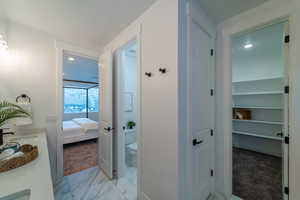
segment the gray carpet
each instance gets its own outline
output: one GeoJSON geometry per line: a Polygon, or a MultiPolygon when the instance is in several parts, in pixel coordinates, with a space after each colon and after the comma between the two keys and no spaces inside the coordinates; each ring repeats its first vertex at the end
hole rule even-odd
{"type": "Polygon", "coordinates": [[[245,200],[282,200],[282,163],[281,158],[246,150],[241,149],[237,148],[233,148],[233,194],[240,197],[245,200]]]}

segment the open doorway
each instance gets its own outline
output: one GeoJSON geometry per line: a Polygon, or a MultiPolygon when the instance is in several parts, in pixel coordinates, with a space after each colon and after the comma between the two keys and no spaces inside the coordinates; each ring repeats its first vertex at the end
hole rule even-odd
{"type": "Polygon", "coordinates": [[[95,166],[97,165],[97,149],[99,132],[98,130],[99,104],[98,61],[87,57],[77,55],[74,53],[64,51],[63,54],[63,100],[63,111],[62,122],[63,128],[62,132],[63,138],[63,159],[64,177],[95,166]]]}
{"type": "Polygon", "coordinates": [[[287,39],[288,24],[285,20],[277,23],[261,27],[254,30],[238,34],[232,37],[232,99],[233,108],[232,133],[232,171],[233,194],[238,197],[245,200],[278,200],[287,199],[285,193],[288,186],[288,146],[285,139],[288,135],[288,88],[286,88],[288,82],[286,57],[288,37],[287,39]]]}
{"type": "Polygon", "coordinates": [[[137,136],[138,106],[137,93],[138,95],[138,85],[137,42],[134,40],[117,50],[114,54],[113,62],[115,71],[115,85],[114,96],[116,97],[115,102],[114,111],[116,115],[114,120],[117,128],[116,132],[117,134],[114,143],[114,158],[114,169],[116,173],[116,184],[126,198],[130,200],[134,200],[137,199],[137,155],[138,151],[137,136]]]}

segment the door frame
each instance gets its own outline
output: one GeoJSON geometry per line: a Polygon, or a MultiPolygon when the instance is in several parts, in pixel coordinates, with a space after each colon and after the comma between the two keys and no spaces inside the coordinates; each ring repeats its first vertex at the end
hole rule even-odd
{"type": "MultiPolygon", "coordinates": [[[[258,29],[274,24],[282,22],[290,23],[290,16],[280,16],[280,17],[268,19],[263,19],[257,20],[251,24],[252,23],[244,23],[243,26],[239,25],[235,27],[230,27],[221,31],[219,40],[222,41],[222,46],[218,46],[222,52],[222,59],[224,63],[218,63],[219,67],[223,67],[222,80],[222,92],[218,91],[218,95],[222,96],[223,108],[218,108],[217,112],[220,112],[220,109],[222,109],[220,116],[222,119],[217,120],[217,131],[221,134],[223,138],[217,138],[217,147],[220,142],[224,143],[223,149],[223,153],[224,159],[222,163],[221,167],[224,167],[223,172],[224,173],[222,178],[224,185],[225,198],[230,199],[232,195],[232,64],[231,43],[232,37],[241,33],[251,31],[258,29]],[[223,134],[221,132],[220,132],[222,128],[223,134]]],[[[286,77],[289,86],[292,87],[292,82],[289,77],[291,72],[289,63],[290,57],[287,51],[287,47],[284,47],[285,51],[285,57],[286,61],[284,66],[288,73],[288,77],[286,77]]],[[[291,98],[289,98],[288,106],[291,110],[291,98]]],[[[289,113],[289,120],[291,120],[291,113],[289,113]]],[[[290,180],[288,183],[288,187],[290,187],[290,180]]],[[[289,135],[291,130],[288,130],[289,135]]],[[[290,124],[290,121],[286,122],[290,124]]],[[[218,163],[217,159],[215,163],[218,163]]],[[[290,171],[290,165],[288,170],[290,171]]],[[[289,154],[289,159],[291,156],[289,154]]],[[[216,156],[217,158],[221,156],[216,156]]],[[[289,175],[288,180],[290,175],[288,172],[289,175]]]]}
{"type": "MultiPolygon", "coordinates": [[[[117,162],[115,168],[117,171],[117,178],[123,177],[124,173],[125,163],[126,159],[125,150],[125,146],[126,136],[124,135],[124,131],[122,127],[124,126],[123,121],[124,117],[123,112],[124,107],[122,105],[124,99],[122,94],[124,93],[124,89],[119,81],[124,81],[124,66],[122,60],[123,55],[122,54],[125,49],[129,46],[133,44],[137,44],[137,40],[136,37],[131,40],[117,49],[112,53],[113,59],[114,75],[112,75],[118,79],[114,81],[115,86],[113,95],[115,95],[116,99],[113,103],[116,103],[114,113],[117,116],[114,118],[116,121],[115,126],[117,131],[116,132],[116,140],[117,146],[113,146],[117,154],[113,154],[118,157],[113,160],[117,162]]],[[[135,97],[136,105],[139,103],[137,98],[138,96],[138,81],[139,77],[138,68],[138,47],[137,45],[136,57],[136,65],[137,63],[136,72],[134,75],[137,79],[136,85],[137,89],[135,97]]],[[[137,117],[136,121],[138,121],[139,108],[137,105],[136,110],[136,117],[137,117]]],[[[139,133],[136,126],[135,130],[136,132],[136,139],[139,133]]],[[[138,155],[139,150],[138,148],[137,153],[138,155]]]]}
{"type": "Polygon", "coordinates": [[[64,52],[68,52],[76,55],[85,57],[93,59],[98,61],[100,53],[99,52],[83,48],[66,43],[58,41],[55,41],[56,64],[56,97],[57,106],[56,110],[57,116],[57,127],[58,127],[56,151],[56,179],[55,183],[58,183],[62,181],[64,176],[63,155],[63,137],[62,132],[63,112],[64,114],[63,107],[63,56],[64,52]]]}
{"type": "Polygon", "coordinates": [[[139,24],[130,28],[126,30],[128,31],[121,32],[119,36],[117,36],[117,39],[112,41],[104,50],[104,51],[108,51],[115,52],[122,47],[130,42],[135,40],[137,45],[137,49],[136,53],[137,57],[137,92],[136,96],[137,106],[137,124],[136,122],[137,142],[138,149],[137,154],[137,193],[138,199],[142,198],[141,187],[141,169],[142,141],[142,134],[140,125],[142,120],[141,115],[141,93],[142,83],[141,78],[142,78],[141,74],[142,70],[142,59],[141,52],[142,44],[141,40],[142,36],[142,24],[139,24]]]}

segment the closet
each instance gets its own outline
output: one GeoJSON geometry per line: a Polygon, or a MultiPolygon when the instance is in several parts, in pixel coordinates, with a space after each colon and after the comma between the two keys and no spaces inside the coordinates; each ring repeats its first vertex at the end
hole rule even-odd
{"type": "Polygon", "coordinates": [[[288,154],[284,139],[288,134],[287,126],[288,114],[287,73],[286,62],[285,64],[286,49],[285,38],[287,26],[287,22],[279,22],[246,32],[234,36],[232,40],[232,130],[233,160],[232,164],[233,168],[233,194],[245,200],[258,200],[262,199],[267,200],[280,200],[284,199],[284,188],[288,185],[287,178],[287,166],[288,154]]]}

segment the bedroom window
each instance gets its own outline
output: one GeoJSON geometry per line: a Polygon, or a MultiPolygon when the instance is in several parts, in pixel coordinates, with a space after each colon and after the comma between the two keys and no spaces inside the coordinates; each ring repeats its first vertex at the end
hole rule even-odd
{"type": "Polygon", "coordinates": [[[99,111],[98,100],[99,99],[98,94],[98,88],[83,89],[81,88],[74,88],[64,87],[64,113],[74,113],[93,112],[97,112],[99,111]]]}
{"type": "Polygon", "coordinates": [[[86,98],[87,96],[86,89],[68,88],[64,88],[64,113],[77,113],[86,112],[87,108],[86,110],[87,105],[86,98]]]}
{"type": "Polygon", "coordinates": [[[97,86],[96,88],[92,88],[88,89],[88,111],[91,112],[98,112],[99,110],[99,89],[97,86]]]}

